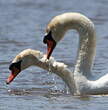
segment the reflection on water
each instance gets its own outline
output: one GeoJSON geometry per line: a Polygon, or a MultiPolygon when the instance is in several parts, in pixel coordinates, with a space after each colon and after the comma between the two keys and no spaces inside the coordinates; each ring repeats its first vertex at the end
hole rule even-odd
{"type": "MultiPolygon", "coordinates": [[[[68,1],[64,0],[59,0],[56,2],[53,0],[49,1],[41,0],[8,0],[10,1],[4,0],[0,0],[0,57],[0,68],[1,72],[0,77],[0,110],[32,110],[36,109],[41,110],[90,110],[108,110],[108,100],[107,96],[99,95],[101,96],[73,96],[69,93],[68,93],[63,81],[59,77],[47,74],[47,72],[41,69],[36,67],[32,67],[20,73],[19,75],[12,84],[7,86],[5,83],[5,81],[8,76],[10,72],[8,69],[10,63],[15,56],[20,52],[25,49],[30,48],[39,50],[45,52],[46,46],[42,42],[43,37],[45,28],[50,19],[54,16],[64,12],[79,12],[84,14],[90,18],[94,23],[96,28],[97,36],[97,53],[94,66],[93,68],[93,72],[95,76],[100,76],[108,72],[108,47],[107,43],[108,37],[108,33],[107,29],[108,25],[108,0],[85,0],[87,1],[79,0],[72,0],[68,1]],[[53,79],[54,76],[54,81],[53,79]],[[56,84],[55,82],[56,79],[56,84]]],[[[62,61],[67,64],[73,69],[74,67],[77,48],[78,38],[78,34],[73,31],[69,31],[66,35],[64,39],[59,43],[53,55],[58,61],[62,61]]]]}
{"type": "Polygon", "coordinates": [[[7,92],[9,95],[22,96],[31,96],[42,95],[43,97],[43,95],[47,97],[51,96],[55,96],[55,97],[59,96],[63,94],[65,95],[64,91],[56,90],[49,89],[41,88],[33,88],[27,89],[23,89],[15,88],[17,89],[14,88],[12,89],[8,89],[7,92]]]}

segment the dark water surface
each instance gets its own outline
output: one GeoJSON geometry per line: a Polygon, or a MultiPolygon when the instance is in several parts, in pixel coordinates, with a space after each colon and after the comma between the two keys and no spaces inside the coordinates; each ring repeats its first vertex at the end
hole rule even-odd
{"type": "MultiPolygon", "coordinates": [[[[97,36],[97,52],[95,62],[93,69],[94,75],[99,76],[108,73],[108,0],[51,0],[0,0],[0,110],[108,110],[108,96],[102,96],[104,95],[97,96],[93,96],[79,97],[71,96],[69,92],[68,95],[65,91],[65,85],[61,79],[54,75],[50,75],[45,71],[39,68],[35,67],[31,67],[24,71],[20,73],[20,74],[15,80],[15,81],[8,86],[5,84],[5,80],[6,80],[9,74],[8,66],[14,57],[20,52],[25,49],[30,48],[39,50],[45,52],[46,46],[42,42],[44,34],[44,30],[48,22],[53,16],[66,12],[78,12],[82,13],[90,18],[94,23],[96,28],[97,36]],[[53,79],[53,77],[56,81],[56,85],[53,79]]],[[[74,69],[74,65],[77,47],[78,35],[75,31],[69,31],[66,36],[59,44],[52,55],[59,61],[62,61],[67,64],[74,69]]]]}

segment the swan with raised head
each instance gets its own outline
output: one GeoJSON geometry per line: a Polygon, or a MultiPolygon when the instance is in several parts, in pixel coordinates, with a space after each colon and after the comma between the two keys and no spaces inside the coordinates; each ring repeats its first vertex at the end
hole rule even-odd
{"type": "Polygon", "coordinates": [[[95,94],[108,94],[108,73],[97,80],[93,81],[88,79],[90,76],[94,58],[95,57],[96,41],[96,36],[94,26],[92,22],[86,17],[85,16],[78,13],[66,13],[55,17],[54,17],[48,25],[46,30],[46,34],[43,41],[47,44],[48,48],[47,56],[45,56],[40,52],[39,51],[31,50],[32,49],[25,50],[16,56],[9,68],[11,71],[12,72],[6,81],[8,85],[22,70],[23,70],[29,67],[30,66],[35,65],[39,67],[44,69],[49,70],[49,62],[50,64],[50,68],[53,73],[55,73],[63,79],[69,88],[71,93],[74,95],[78,95],[95,94]],[[74,72],[70,72],[72,71],[68,68],[68,66],[63,63],[57,62],[51,57],[50,57],[52,53],[54,48],[55,48],[57,43],[62,39],[66,31],[70,29],[76,29],[79,33],[79,45],[77,59],[74,72]],[[46,57],[50,60],[46,61],[46,57]]]}

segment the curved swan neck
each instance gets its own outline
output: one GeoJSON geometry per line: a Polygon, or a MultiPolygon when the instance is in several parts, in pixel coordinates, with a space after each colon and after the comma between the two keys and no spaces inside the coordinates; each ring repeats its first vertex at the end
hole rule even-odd
{"type": "Polygon", "coordinates": [[[75,67],[75,71],[74,73],[76,74],[81,73],[87,76],[91,74],[90,73],[93,62],[95,52],[96,38],[94,26],[94,24],[86,17],[85,16],[78,13],[67,13],[57,16],[53,19],[52,20],[48,25],[47,29],[47,33],[48,31],[52,31],[52,35],[53,39],[57,42],[61,40],[64,35],[68,30],[73,29],[77,30],[79,34],[79,44],[78,48],[77,59],[75,67]]]}
{"type": "MultiPolygon", "coordinates": [[[[75,68],[74,74],[76,74],[80,73],[86,76],[87,77],[91,76],[91,71],[95,55],[96,47],[96,35],[94,25],[91,21],[86,18],[82,19],[85,21],[82,23],[83,24],[79,26],[77,30],[78,30],[79,34],[79,41],[78,50],[76,63],[75,68]]],[[[82,21],[81,19],[80,23],[82,21]]]]}
{"type": "Polygon", "coordinates": [[[96,47],[95,49],[96,43],[95,45],[96,42],[95,35],[91,35],[90,37],[89,33],[87,36],[85,35],[82,36],[79,41],[79,46],[78,50],[76,63],[75,68],[74,74],[75,72],[75,74],[80,73],[81,73],[86,76],[89,77],[91,75],[91,71],[95,55],[95,51],[96,47]]]}

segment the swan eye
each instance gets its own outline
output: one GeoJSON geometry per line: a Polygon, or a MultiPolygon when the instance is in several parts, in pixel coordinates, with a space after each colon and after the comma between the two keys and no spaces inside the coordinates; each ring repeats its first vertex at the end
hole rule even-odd
{"type": "Polygon", "coordinates": [[[9,66],[9,70],[12,70],[14,67],[20,70],[21,68],[21,64],[22,60],[15,63],[13,63],[9,66]]]}

